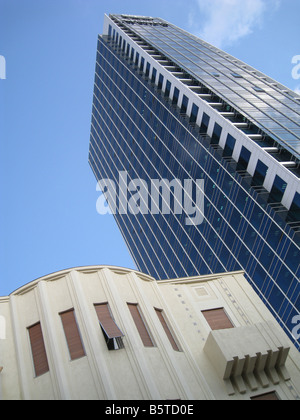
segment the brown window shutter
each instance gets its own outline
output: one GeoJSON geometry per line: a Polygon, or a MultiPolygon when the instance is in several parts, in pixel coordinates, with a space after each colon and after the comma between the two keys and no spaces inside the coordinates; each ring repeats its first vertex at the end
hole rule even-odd
{"type": "Polygon", "coordinates": [[[67,311],[60,314],[69,350],[71,360],[75,360],[85,356],[85,352],[78,327],[75,316],[74,309],[67,311]]]}
{"type": "Polygon", "coordinates": [[[139,308],[137,304],[129,304],[128,302],[128,307],[130,311],[141,339],[145,347],[154,347],[154,345],[149,333],[145,324],[139,308]]]}
{"type": "Polygon", "coordinates": [[[155,308],[155,311],[163,327],[172,347],[175,351],[180,351],[180,350],[171,332],[166,319],[165,315],[162,310],[155,308]]]}
{"type": "Polygon", "coordinates": [[[278,401],[279,399],[279,398],[276,393],[277,392],[270,392],[265,394],[252,397],[251,396],[251,400],[262,401],[278,401]]]}
{"type": "Polygon", "coordinates": [[[33,361],[36,376],[40,376],[44,374],[49,371],[49,369],[46,351],[42,331],[40,322],[28,328],[28,330],[31,346],[33,361]]]}
{"type": "Polygon", "coordinates": [[[217,330],[234,328],[234,326],[228,317],[223,307],[218,309],[208,310],[202,312],[206,319],[212,330],[217,330]]]}
{"type": "Polygon", "coordinates": [[[118,327],[112,317],[110,309],[108,303],[104,303],[102,304],[98,304],[94,305],[98,318],[99,321],[106,334],[109,339],[123,337],[124,335],[118,327]]]}

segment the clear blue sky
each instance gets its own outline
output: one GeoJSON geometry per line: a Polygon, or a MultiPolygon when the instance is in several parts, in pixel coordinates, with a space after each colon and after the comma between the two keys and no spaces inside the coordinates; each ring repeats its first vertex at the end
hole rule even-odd
{"type": "Polygon", "coordinates": [[[300,54],[300,0],[153,0],[149,2],[137,0],[0,0],[0,54],[6,58],[6,79],[0,81],[0,295],[6,295],[24,284],[49,273],[63,269],[83,265],[106,264],[135,268],[112,216],[98,216],[96,209],[97,192],[95,179],[88,165],[88,151],[97,36],[102,30],[104,13],[120,13],[148,15],[161,17],[197,35],[204,36],[207,41],[215,42],[225,50],[293,89],[300,85],[300,81],[292,78],[292,57],[300,54]]]}

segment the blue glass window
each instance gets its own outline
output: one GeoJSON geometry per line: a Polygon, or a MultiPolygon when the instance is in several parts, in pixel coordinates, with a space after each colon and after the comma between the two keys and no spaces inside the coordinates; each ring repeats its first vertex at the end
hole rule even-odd
{"type": "Polygon", "coordinates": [[[196,123],[199,110],[199,107],[197,105],[193,104],[190,118],[190,123],[196,123]]]}
{"type": "Polygon", "coordinates": [[[135,64],[138,66],[139,60],[139,56],[140,56],[138,52],[136,52],[135,64]]]}
{"type": "Polygon", "coordinates": [[[261,186],[263,185],[268,171],[268,167],[262,162],[259,159],[258,161],[255,173],[254,174],[252,182],[252,186],[261,186]]]}
{"type": "Polygon", "coordinates": [[[151,82],[154,83],[155,83],[156,79],[157,71],[155,68],[153,68],[152,73],[151,82]]]}
{"type": "Polygon", "coordinates": [[[226,143],[223,154],[223,157],[231,157],[233,155],[233,151],[236,143],[236,139],[232,136],[229,133],[227,137],[226,143]]]}
{"type": "Polygon", "coordinates": [[[238,163],[238,170],[244,170],[246,171],[248,167],[251,155],[251,152],[243,146],[241,152],[240,157],[238,163]]]}
{"type": "Polygon", "coordinates": [[[150,64],[151,63],[147,62],[145,75],[147,76],[145,77],[149,77],[150,73],[150,64]]]}
{"type": "Polygon", "coordinates": [[[222,127],[219,124],[215,123],[214,129],[213,131],[211,144],[219,144],[220,139],[222,131],[222,127]]]}
{"type": "Polygon", "coordinates": [[[163,90],[162,89],[164,78],[162,74],[159,75],[158,88],[159,90],[163,90]]]}
{"type": "Polygon", "coordinates": [[[297,191],[294,198],[294,199],[289,212],[288,214],[287,221],[290,222],[300,221],[300,195],[297,191]]]}
{"type": "Polygon", "coordinates": [[[140,70],[143,71],[144,69],[145,60],[144,57],[141,57],[140,70]]]}
{"type": "Polygon", "coordinates": [[[207,134],[209,124],[210,120],[210,117],[205,113],[203,113],[202,120],[200,128],[200,133],[203,134],[207,134]]]}
{"type": "Polygon", "coordinates": [[[187,97],[188,96],[183,95],[182,103],[181,108],[181,113],[186,114],[189,100],[187,97]]]}
{"type": "Polygon", "coordinates": [[[131,50],[131,56],[130,57],[133,62],[134,59],[134,55],[135,51],[133,47],[131,50]]]}
{"type": "Polygon", "coordinates": [[[165,93],[165,97],[169,97],[170,96],[171,86],[171,82],[168,80],[167,79],[165,93]]]}
{"type": "Polygon", "coordinates": [[[270,195],[268,201],[270,203],[279,203],[281,202],[285,191],[287,186],[287,183],[278,176],[276,176],[270,195]]]}
{"type": "Polygon", "coordinates": [[[178,103],[179,97],[179,93],[180,93],[178,89],[178,88],[175,87],[173,97],[172,103],[173,105],[177,105],[178,103]]]}

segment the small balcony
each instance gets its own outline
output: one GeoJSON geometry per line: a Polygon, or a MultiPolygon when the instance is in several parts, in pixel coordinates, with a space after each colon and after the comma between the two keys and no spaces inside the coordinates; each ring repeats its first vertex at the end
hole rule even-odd
{"type": "Polygon", "coordinates": [[[262,388],[268,388],[271,384],[276,385],[283,381],[288,381],[290,376],[285,366],[290,348],[285,335],[276,324],[270,322],[266,322],[255,325],[230,329],[211,331],[204,348],[204,351],[220,377],[223,381],[229,395],[233,395],[237,392],[242,394],[246,393],[248,389],[252,391],[262,388]]]}

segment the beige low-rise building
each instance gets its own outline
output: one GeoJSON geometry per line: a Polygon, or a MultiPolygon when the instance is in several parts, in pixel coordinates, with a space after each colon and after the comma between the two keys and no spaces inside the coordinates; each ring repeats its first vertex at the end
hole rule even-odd
{"type": "Polygon", "coordinates": [[[77,268],[58,272],[34,281],[17,290],[9,296],[0,298],[0,399],[7,400],[69,399],[128,400],[195,400],[232,399],[236,400],[267,399],[296,400],[300,398],[300,358],[299,353],[245,279],[242,272],[238,272],[157,282],[153,278],[135,271],[114,267],[94,266],[77,268]]]}

